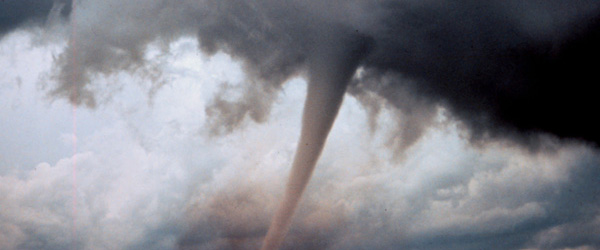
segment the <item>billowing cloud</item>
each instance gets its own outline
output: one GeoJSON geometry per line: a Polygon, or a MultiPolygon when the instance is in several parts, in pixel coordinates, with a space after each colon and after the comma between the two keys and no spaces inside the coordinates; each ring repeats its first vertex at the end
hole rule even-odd
{"type": "MultiPolygon", "coordinates": [[[[247,116],[256,121],[264,121],[277,94],[285,80],[307,71],[313,57],[332,43],[342,46],[356,41],[344,37],[363,37],[371,46],[371,53],[358,63],[365,71],[354,86],[356,95],[375,94],[406,114],[406,130],[403,134],[404,145],[411,145],[429,124],[433,115],[431,105],[443,106],[469,129],[473,140],[507,137],[535,148],[541,145],[535,133],[542,132],[566,138],[579,138],[594,142],[598,140],[594,120],[580,113],[588,112],[593,105],[589,81],[593,78],[593,68],[587,63],[596,56],[598,2],[581,0],[577,1],[498,1],[482,3],[467,1],[336,1],[327,3],[296,1],[282,3],[275,1],[184,1],[172,2],[150,1],[80,1],[71,21],[72,35],[69,46],[58,58],[57,88],[52,93],[70,98],[74,102],[95,106],[94,94],[88,85],[96,74],[111,74],[119,70],[141,70],[148,64],[142,53],[149,43],[157,40],[168,42],[179,36],[197,35],[202,52],[210,54],[222,51],[242,61],[248,76],[247,93],[237,101],[218,98],[208,111],[216,116],[227,132],[238,125],[247,116]],[[405,102],[397,92],[407,92],[417,96],[405,102]]],[[[364,52],[349,50],[348,54],[364,52]]]]}
{"type": "MultiPolygon", "coordinates": [[[[600,169],[597,149],[585,142],[597,142],[596,124],[590,118],[592,94],[588,80],[593,68],[584,59],[595,57],[597,3],[593,1],[497,1],[478,3],[467,1],[350,1],[316,2],[294,1],[146,1],[77,1],[70,17],[71,38],[62,44],[30,48],[30,34],[4,33],[0,45],[3,81],[0,93],[4,104],[0,113],[3,117],[2,138],[15,144],[0,147],[0,249],[62,249],[74,246],[84,249],[258,249],[279,202],[299,131],[304,79],[324,85],[330,84],[330,71],[351,79],[347,97],[320,160],[281,248],[295,249],[597,249],[600,224],[597,179],[600,169]],[[97,107],[93,110],[79,109],[78,153],[70,156],[71,107],[63,102],[44,103],[39,96],[47,93],[68,99],[73,103],[97,107]],[[73,198],[72,170],[76,162],[78,191],[73,198]],[[39,126],[30,126],[15,117],[32,117],[39,126]],[[512,142],[532,148],[552,150],[524,150],[512,142]],[[327,60],[318,55],[339,55],[327,60]],[[247,124],[248,120],[259,121],[263,125],[247,124]],[[201,137],[206,134],[222,134],[218,137],[201,137]],[[60,137],[64,145],[53,145],[60,137]],[[148,107],[147,92],[153,95],[148,107]]],[[[43,13],[27,11],[19,20],[44,20],[52,8],[48,1],[43,13]]],[[[16,21],[1,26],[10,32],[30,21],[16,21]]]]}

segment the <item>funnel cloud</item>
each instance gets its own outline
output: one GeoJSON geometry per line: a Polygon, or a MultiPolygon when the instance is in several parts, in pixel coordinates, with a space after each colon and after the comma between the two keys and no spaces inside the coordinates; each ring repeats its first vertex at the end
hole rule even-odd
{"type": "MultiPolygon", "coordinates": [[[[307,95],[302,118],[302,130],[283,199],[274,217],[261,249],[267,250],[278,249],[282,242],[288,230],[295,210],[310,178],[323,148],[330,130],[335,120],[344,96],[346,88],[362,56],[366,54],[369,48],[368,40],[363,37],[357,37],[351,30],[339,37],[345,38],[339,41],[323,41],[330,46],[322,45],[324,49],[315,51],[310,57],[307,95]]],[[[337,27],[333,26],[327,28],[334,29],[337,27]]]]}

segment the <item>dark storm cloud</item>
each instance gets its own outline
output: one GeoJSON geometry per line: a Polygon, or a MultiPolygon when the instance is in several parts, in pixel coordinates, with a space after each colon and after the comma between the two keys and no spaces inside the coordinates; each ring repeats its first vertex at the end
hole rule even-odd
{"type": "Polygon", "coordinates": [[[246,94],[237,101],[217,96],[206,111],[213,119],[214,132],[234,130],[246,117],[259,122],[266,120],[271,106],[284,82],[291,77],[305,74],[311,56],[329,42],[354,34],[370,39],[373,45],[370,54],[358,64],[364,69],[363,77],[355,80],[350,92],[363,100],[365,93],[384,101],[404,115],[398,141],[392,143],[404,149],[416,141],[431,122],[438,106],[442,107],[469,129],[473,142],[506,137],[534,148],[540,147],[539,132],[552,134],[562,138],[578,138],[597,143],[600,138],[595,128],[599,125],[589,114],[594,106],[594,61],[600,53],[596,46],[599,39],[598,2],[589,0],[563,1],[379,1],[239,1],[235,0],[217,1],[168,1],[82,1],[75,20],[74,43],[57,59],[59,84],[52,94],[69,98],[74,102],[95,106],[94,92],[88,83],[98,74],[110,74],[118,70],[137,70],[145,64],[143,52],[149,42],[159,39],[167,41],[182,35],[198,35],[201,50],[208,54],[223,51],[242,61],[248,76],[246,94]]]}
{"type": "MultiPolygon", "coordinates": [[[[600,40],[598,3],[594,1],[429,1],[414,3],[409,1],[393,2],[389,1],[381,4],[387,7],[377,16],[378,25],[366,32],[376,39],[376,50],[363,64],[369,76],[379,81],[394,71],[401,79],[392,85],[398,88],[406,88],[414,95],[423,97],[448,109],[452,115],[469,127],[474,139],[496,138],[511,135],[515,139],[530,143],[530,137],[518,138],[536,132],[550,133],[561,137],[580,138],[599,143],[598,122],[588,115],[595,107],[594,95],[595,71],[593,62],[600,54],[597,44],[600,40]]],[[[366,86],[402,109],[423,106],[397,104],[398,100],[388,93],[388,89],[371,84],[366,86]]]]}
{"type": "Polygon", "coordinates": [[[43,23],[47,18],[53,8],[60,10],[61,16],[65,17],[70,14],[70,0],[5,0],[0,2],[0,38],[9,32],[17,28],[25,25],[38,24],[43,23]]]}

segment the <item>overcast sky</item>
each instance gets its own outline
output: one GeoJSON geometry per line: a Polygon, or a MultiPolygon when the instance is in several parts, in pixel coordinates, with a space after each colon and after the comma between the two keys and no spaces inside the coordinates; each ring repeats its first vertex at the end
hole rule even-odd
{"type": "MultiPolygon", "coordinates": [[[[199,39],[195,26],[181,23],[213,20],[205,9],[197,11],[209,17],[196,19],[190,6],[172,6],[152,24],[140,14],[155,9],[133,1],[115,9],[105,2],[83,1],[79,12],[64,8],[70,1],[41,1],[39,9],[9,1],[0,5],[0,46],[0,249],[258,249],[282,196],[300,132],[302,110],[307,86],[301,49],[282,50],[279,41],[264,48],[257,45],[271,34],[235,34],[244,25],[223,23],[233,34],[215,33],[216,28],[201,26],[199,39]],[[112,20],[120,26],[98,26],[99,20],[112,20]],[[170,19],[174,12],[182,14],[180,19],[170,19]],[[11,16],[8,11],[23,10],[11,16]]],[[[426,90],[409,88],[386,95],[389,89],[364,87],[359,82],[347,94],[308,187],[297,210],[282,249],[600,249],[600,155],[595,144],[597,132],[563,133],[564,127],[545,126],[512,128],[511,117],[490,121],[486,128],[479,128],[472,113],[494,115],[495,109],[462,108],[453,94],[430,95],[427,90],[444,91],[436,86],[426,90]],[[447,101],[433,102],[438,97],[447,101]]],[[[411,77],[428,82],[438,80],[448,70],[431,70],[432,77],[422,77],[415,66],[389,65],[376,54],[356,72],[354,82],[386,81],[390,77],[377,70],[392,68],[392,75],[407,70],[402,82],[411,77]]],[[[561,30],[561,18],[589,13],[573,7],[557,18],[554,11],[543,12],[555,18],[552,26],[537,12],[527,28],[542,33],[547,29],[561,30]]],[[[207,0],[207,5],[229,15],[239,10],[207,0]]],[[[354,2],[349,20],[372,20],[356,9],[360,0],[354,2]]],[[[356,30],[380,39],[367,21],[356,30]]],[[[265,18],[284,8],[275,3],[265,18]]],[[[418,66],[431,59],[413,59],[418,66]]],[[[262,13],[259,4],[248,12],[262,13]]],[[[275,33],[279,27],[259,27],[275,33]]],[[[311,12],[318,21],[323,12],[311,12]]],[[[589,1],[578,1],[583,9],[589,1]]],[[[319,25],[312,18],[307,25],[319,25]]],[[[470,99],[463,103],[478,103],[470,99]]]]}

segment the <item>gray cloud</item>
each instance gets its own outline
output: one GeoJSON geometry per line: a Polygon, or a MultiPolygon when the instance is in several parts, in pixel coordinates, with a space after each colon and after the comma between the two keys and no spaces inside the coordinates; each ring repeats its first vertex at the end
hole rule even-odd
{"type": "Polygon", "coordinates": [[[58,12],[59,16],[66,18],[70,13],[71,7],[70,9],[71,0],[7,0],[0,2],[0,39],[7,33],[24,26],[31,25],[38,25],[44,23],[53,12],[58,12]]]}
{"type": "MultiPolygon", "coordinates": [[[[392,248],[425,249],[563,249],[587,246],[593,249],[599,247],[595,238],[598,219],[598,205],[593,194],[598,192],[594,173],[588,173],[589,169],[596,169],[600,162],[595,153],[576,145],[563,150],[557,155],[549,154],[541,157],[517,151],[497,149],[485,157],[466,154],[461,158],[448,162],[446,157],[437,154],[429,157],[441,158],[433,162],[420,161],[405,165],[400,169],[381,170],[372,175],[351,177],[336,180],[335,172],[347,167],[327,165],[333,169],[325,182],[317,182],[313,190],[309,190],[281,249],[317,248],[322,249],[388,249],[392,248]],[[508,153],[515,157],[509,161],[502,160],[508,153]],[[439,175],[431,174],[432,168],[441,171],[439,175]],[[584,191],[573,186],[587,187],[584,191]]],[[[196,211],[202,219],[193,220],[195,226],[179,241],[183,249],[250,249],[258,246],[267,226],[265,213],[270,213],[272,207],[263,208],[260,204],[272,204],[274,199],[263,191],[273,184],[256,183],[254,188],[238,184],[235,189],[208,198],[196,211]],[[215,198],[228,202],[215,204],[215,198]]],[[[415,154],[427,149],[420,143],[414,147],[421,147],[415,154]]],[[[234,183],[246,183],[242,179],[234,183]]]]}
{"type": "MultiPolygon", "coordinates": [[[[469,1],[429,1],[418,4],[408,1],[398,2],[385,2],[387,7],[378,18],[381,24],[367,31],[378,43],[374,52],[364,65],[376,81],[382,76],[394,72],[402,76],[394,86],[407,89],[415,95],[419,95],[448,109],[452,115],[468,127],[474,140],[482,140],[507,137],[535,148],[541,144],[536,137],[536,132],[546,132],[562,137],[575,137],[597,142],[597,134],[594,123],[585,113],[590,111],[592,97],[588,95],[593,71],[585,62],[596,56],[595,42],[597,38],[597,3],[590,1],[547,1],[543,2],[524,1],[503,1],[482,3],[469,1]]],[[[387,97],[392,104],[397,100],[387,97]]]]}
{"type": "MultiPolygon", "coordinates": [[[[327,2],[223,1],[80,1],[71,16],[72,37],[66,49],[56,59],[54,95],[67,98],[75,104],[97,105],[94,79],[121,71],[141,72],[153,70],[145,52],[151,43],[167,44],[182,36],[197,36],[200,50],[209,55],[222,51],[240,61],[248,77],[239,100],[230,100],[226,90],[204,109],[212,119],[213,133],[231,132],[247,118],[264,123],[286,79],[297,76],[309,76],[315,52],[325,50],[334,42],[352,41],[339,38],[360,37],[372,44],[371,52],[356,63],[364,73],[355,76],[349,91],[370,110],[374,122],[379,109],[391,109],[400,126],[389,143],[412,154],[399,169],[385,169],[368,177],[354,176],[342,181],[334,177],[348,170],[327,166],[338,171],[316,187],[331,188],[322,192],[308,191],[305,210],[300,209],[284,249],[299,246],[339,249],[386,249],[390,248],[471,249],[494,246],[500,249],[598,247],[595,228],[598,224],[597,184],[598,166],[597,152],[565,141],[551,153],[526,154],[517,149],[479,149],[465,153],[450,150],[440,152],[440,145],[462,149],[467,146],[442,140],[429,144],[418,140],[429,133],[441,106],[448,116],[470,131],[471,142],[486,141],[493,147],[495,138],[505,138],[536,148],[547,146],[540,133],[548,133],[561,138],[577,138],[598,142],[597,125],[589,114],[594,106],[590,81],[595,68],[585,63],[597,55],[597,3],[593,1],[496,1],[483,3],[468,1],[334,1],[327,2]],[[431,151],[446,162],[432,160],[431,151]]],[[[147,237],[173,232],[159,241],[166,245],[173,243],[181,247],[240,248],[256,246],[260,234],[267,231],[261,216],[275,208],[257,208],[258,204],[270,204],[272,199],[254,195],[264,189],[271,190],[270,184],[244,186],[251,194],[224,188],[220,191],[211,190],[190,213],[201,213],[190,221],[189,230],[168,218],[154,226],[137,226],[143,215],[120,229],[144,228],[144,233],[126,242],[114,242],[115,246],[143,247],[152,244],[147,237]]],[[[65,241],[51,232],[65,231],[57,223],[49,230],[26,223],[29,217],[14,217],[3,209],[5,239],[15,239],[18,244],[44,244],[49,247],[62,247],[65,241]]],[[[107,232],[96,232],[91,225],[79,244],[91,247],[108,243],[93,237],[107,232]]],[[[32,176],[25,181],[13,179],[4,188],[9,191],[20,183],[33,183],[45,178],[32,176]]],[[[2,204],[27,204],[25,200],[5,196],[2,204]]],[[[56,198],[40,199],[43,204],[56,203],[56,198]]],[[[16,22],[3,26],[7,30],[17,27],[16,22]]],[[[102,205],[88,203],[91,208],[102,210],[102,205]]],[[[34,11],[24,16],[45,16],[34,11]]],[[[66,213],[50,210],[51,215],[66,213]]],[[[354,146],[367,142],[355,141],[354,146]]]]}
{"type": "MultiPolygon", "coordinates": [[[[423,137],[409,148],[402,165],[386,161],[385,128],[368,135],[364,115],[356,99],[348,98],[340,113],[340,118],[328,141],[329,145],[300,206],[282,249],[314,248],[337,249],[390,249],[403,247],[409,249],[597,249],[598,201],[598,152],[580,144],[567,144],[554,152],[531,153],[493,142],[485,148],[471,147],[455,127],[449,125],[425,131],[423,137]],[[385,140],[372,140],[371,136],[385,140]]],[[[272,119],[259,126],[255,126],[204,142],[195,135],[200,123],[186,113],[209,102],[210,93],[199,99],[194,93],[196,74],[174,76],[178,83],[159,92],[153,109],[137,106],[146,102],[132,97],[138,89],[130,86],[116,95],[115,101],[93,112],[102,117],[94,129],[87,133],[83,125],[79,132],[80,154],[76,155],[78,167],[78,240],[74,243],[82,249],[114,248],[121,249],[249,249],[259,246],[282,193],[281,187],[294,150],[297,128],[287,126],[292,115],[287,110],[298,108],[303,92],[286,89],[287,98],[277,103],[272,119]],[[117,112],[121,106],[133,105],[141,109],[125,116],[101,114],[117,112]]],[[[52,164],[43,163],[18,175],[0,174],[0,245],[2,249],[71,247],[72,199],[71,175],[73,158],[67,157],[52,164]]],[[[30,112],[65,112],[43,108],[45,103],[31,103],[30,112]]],[[[52,124],[66,117],[49,115],[47,124],[52,124]]],[[[86,110],[78,112],[81,125],[86,124],[86,110]]],[[[34,85],[36,81],[26,76],[21,85],[34,85]]],[[[182,63],[174,59],[173,66],[182,63]]],[[[23,88],[33,92],[36,88],[23,88]]],[[[1,92],[12,96],[14,92],[1,92]]]]}
{"type": "Polygon", "coordinates": [[[57,96],[68,97],[73,103],[95,106],[94,92],[88,85],[95,76],[123,70],[138,70],[148,63],[142,54],[150,42],[159,40],[167,43],[178,36],[198,36],[200,50],[210,55],[222,51],[241,61],[248,77],[246,94],[238,100],[229,100],[219,95],[206,111],[214,118],[214,132],[227,132],[239,126],[247,118],[260,122],[267,118],[276,95],[285,81],[291,77],[305,74],[311,55],[326,44],[348,34],[356,33],[373,41],[372,53],[359,63],[365,71],[364,77],[358,79],[352,92],[355,96],[371,93],[386,100],[390,107],[398,108],[403,115],[396,145],[402,149],[414,143],[431,123],[435,106],[442,106],[468,129],[473,142],[484,142],[489,139],[508,138],[534,149],[544,147],[538,136],[539,132],[552,134],[562,138],[578,138],[597,143],[596,124],[585,115],[593,105],[589,80],[593,78],[593,69],[585,63],[596,56],[598,2],[588,0],[567,1],[497,1],[482,3],[470,1],[330,1],[326,3],[297,1],[283,3],[275,1],[206,1],[169,2],[155,1],[81,1],[72,19],[73,36],[70,45],[57,60],[57,87],[52,93],[57,96]]]}

